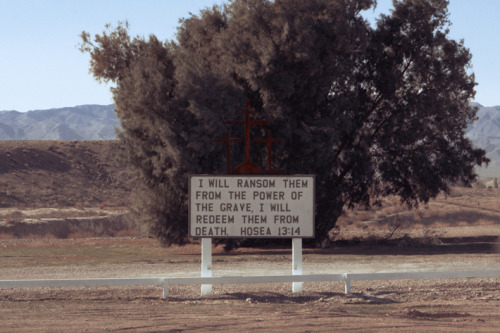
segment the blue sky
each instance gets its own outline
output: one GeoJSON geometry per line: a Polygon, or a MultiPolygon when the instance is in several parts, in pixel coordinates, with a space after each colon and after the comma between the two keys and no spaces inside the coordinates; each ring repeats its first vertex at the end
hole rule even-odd
{"type": "MultiPolygon", "coordinates": [[[[0,0],[0,110],[12,110],[23,111],[90,104],[111,104],[112,100],[109,86],[97,82],[89,73],[89,55],[80,53],[77,46],[80,41],[80,33],[84,30],[94,34],[102,32],[105,24],[128,20],[131,28],[131,34],[146,36],[153,33],[162,40],[174,38],[179,18],[189,16],[189,12],[198,13],[200,9],[217,4],[222,4],[222,0],[21,0],[0,0]]],[[[497,16],[500,11],[500,0],[452,0],[449,8],[451,23],[451,37],[458,40],[463,39],[473,55],[473,69],[478,83],[476,101],[486,106],[500,105],[500,27],[497,16]]],[[[388,12],[392,5],[392,0],[378,0],[378,7],[375,13],[370,12],[368,16],[377,16],[379,12],[388,12]]]]}

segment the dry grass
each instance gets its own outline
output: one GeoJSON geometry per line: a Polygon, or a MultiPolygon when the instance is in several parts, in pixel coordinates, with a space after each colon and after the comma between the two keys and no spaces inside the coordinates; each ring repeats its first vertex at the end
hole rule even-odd
{"type": "Polygon", "coordinates": [[[127,211],[123,208],[119,208],[111,210],[106,210],[98,208],[78,208],[47,208],[29,209],[13,208],[0,210],[0,222],[7,220],[21,221],[27,219],[38,219],[61,218],[86,217],[105,216],[112,214],[119,214],[127,211]]]}
{"type": "Polygon", "coordinates": [[[48,208],[23,210],[17,208],[13,209],[6,209],[0,210],[0,239],[21,238],[42,239],[65,238],[108,237],[136,236],[141,234],[126,209],[109,209],[105,210],[97,208],[93,209],[61,208],[48,208]]]}
{"type": "MultiPolygon", "coordinates": [[[[436,243],[443,235],[442,229],[446,227],[493,226],[500,225],[500,190],[488,188],[466,188],[454,187],[449,195],[442,195],[417,209],[409,210],[395,197],[384,198],[380,207],[370,209],[356,208],[339,218],[337,229],[332,232],[332,239],[341,240],[357,238],[361,241],[368,240],[400,239],[407,243],[408,237],[424,239],[436,243]]],[[[133,236],[144,233],[130,221],[125,208],[107,208],[104,204],[99,207],[42,208],[34,209],[22,209],[22,207],[0,209],[0,239],[8,239],[13,237],[46,238],[81,238],[101,236],[133,236]]]]}
{"type": "Polygon", "coordinates": [[[381,206],[367,210],[362,208],[356,208],[351,211],[347,211],[338,221],[338,230],[334,234],[335,240],[343,240],[355,237],[367,240],[375,238],[382,239],[406,238],[409,234],[413,238],[418,237],[437,241],[441,237],[440,230],[446,227],[463,227],[500,225],[500,189],[488,188],[472,188],[454,187],[449,195],[442,194],[425,205],[421,205],[418,209],[409,210],[395,197],[389,197],[382,200],[381,206]]]}

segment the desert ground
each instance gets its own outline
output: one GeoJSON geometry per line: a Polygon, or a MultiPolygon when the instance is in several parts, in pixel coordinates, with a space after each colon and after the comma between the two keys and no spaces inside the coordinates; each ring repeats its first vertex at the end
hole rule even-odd
{"type": "MultiPolygon", "coordinates": [[[[292,293],[290,284],[213,285],[213,295],[201,297],[200,286],[172,286],[167,299],[163,299],[161,287],[30,288],[0,289],[0,332],[94,332],[107,331],[160,332],[253,331],[322,332],[343,331],[370,332],[496,332],[500,331],[500,277],[485,278],[378,281],[352,281],[352,294],[345,295],[343,282],[304,283],[303,293],[292,293]]],[[[116,142],[90,142],[0,142],[0,280],[70,278],[182,276],[200,276],[200,246],[195,242],[186,246],[165,248],[147,236],[128,214],[129,197],[133,179],[117,158],[119,147],[116,142]]],[[[500,189],[478,186],[471,188],[455,186],[449,195],[442,195],[415,210],[408,211],[394,198],[386,198],[380,207],[369,209],[358,208],[345,214],[332,232],[333,245],[325,249],[304,248],[303,274],[397,271],[483,270],[500,269],[500,189]]],[[[220,247],[213,248],[213,271],[215,276],[234,275],[278,275],[291,273],[291,246],[281,245],[262,248],[239,248],[227,253],[220,247]]]]}

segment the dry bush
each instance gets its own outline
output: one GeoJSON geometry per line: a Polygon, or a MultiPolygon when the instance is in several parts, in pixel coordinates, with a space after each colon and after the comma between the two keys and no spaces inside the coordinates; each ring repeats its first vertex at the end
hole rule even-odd
{"type": "Polygon", "coordinates": [[[371,243],[390,241],[396,244],[398,239],[402,241],[400,246],[415,246],[407,237],[415,238],[418,244],[439,244],[443,227],[460,227],[484,225],[500,225],[500,190],[495,189],[477,188],[453,187],[448,195],[442,194],[425,205],[421,205],[418,209],[409,210],[394,197],[382,198],[380,206],[375,209],[368,210],[358,207],[351,211],[347,211],[338,221],[338,229],[331,233],[331,239],[338,241],[354,240],[371,243]]]}
{"type": "Polygon", "coordinates": [[[8,210],[4,212],[0,212],[0,219],[11,220],[15,220],[24,219],[26,216],[22,211],[18,210],[8,210]]]}
{"type": "Polygon", "coordinates": [[[0,239],[4,240],[11,239],[15,239],[15,236],[7,233],[0,233],[0,239]]]}

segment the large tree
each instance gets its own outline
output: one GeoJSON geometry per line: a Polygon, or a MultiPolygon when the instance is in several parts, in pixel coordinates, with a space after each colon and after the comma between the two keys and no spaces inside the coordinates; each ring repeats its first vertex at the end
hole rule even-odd
{"type": "MultiPolygon", "coordinates": [[[[476,109],[469,104],[474,95],[475,77],[468,72],[471,56],[463,44],[448,38],[447,0],[417,0],[395,1],[391,15],[382,15],[374,29],[362,18],[361,12],[374,6],[374,0],[235,0],[221,7],[215,6],[181,21],[176,42],[161,42],[155,37],[130,39],[124,24],[91,39],[89,33],[83,33],[82,49],[91,54],[91,68],[96,78],[116,82],[113,92],[117,110],[123,129],[119,137],[126,145],[129,160],[142,179],[141,200],[136,207],[138,214],[165,244],[183,243],[187,236],[187,174],[204,172],[223,173],[225,169],[224,146],[212,142],[231,129],[226,120],[240,119],[239,111],[248,98],[255,111],[256,118],[269,120],[274,136],[286,139],[285,144],[275,146],[275,167],[292,172],[316,175],[316,233],[318,242],[325,240],[344,208],[360,204],[371,205],[382,195],[397,195],[410,206],[425,202],[458,181],[468,184],[475,179],[474,166],[487,162],[484,151],[475,148],[464,136],[466,127],[475,119],[476,109]]],[[[254,150],[256,161],[266,154],[254,150]]]]}

